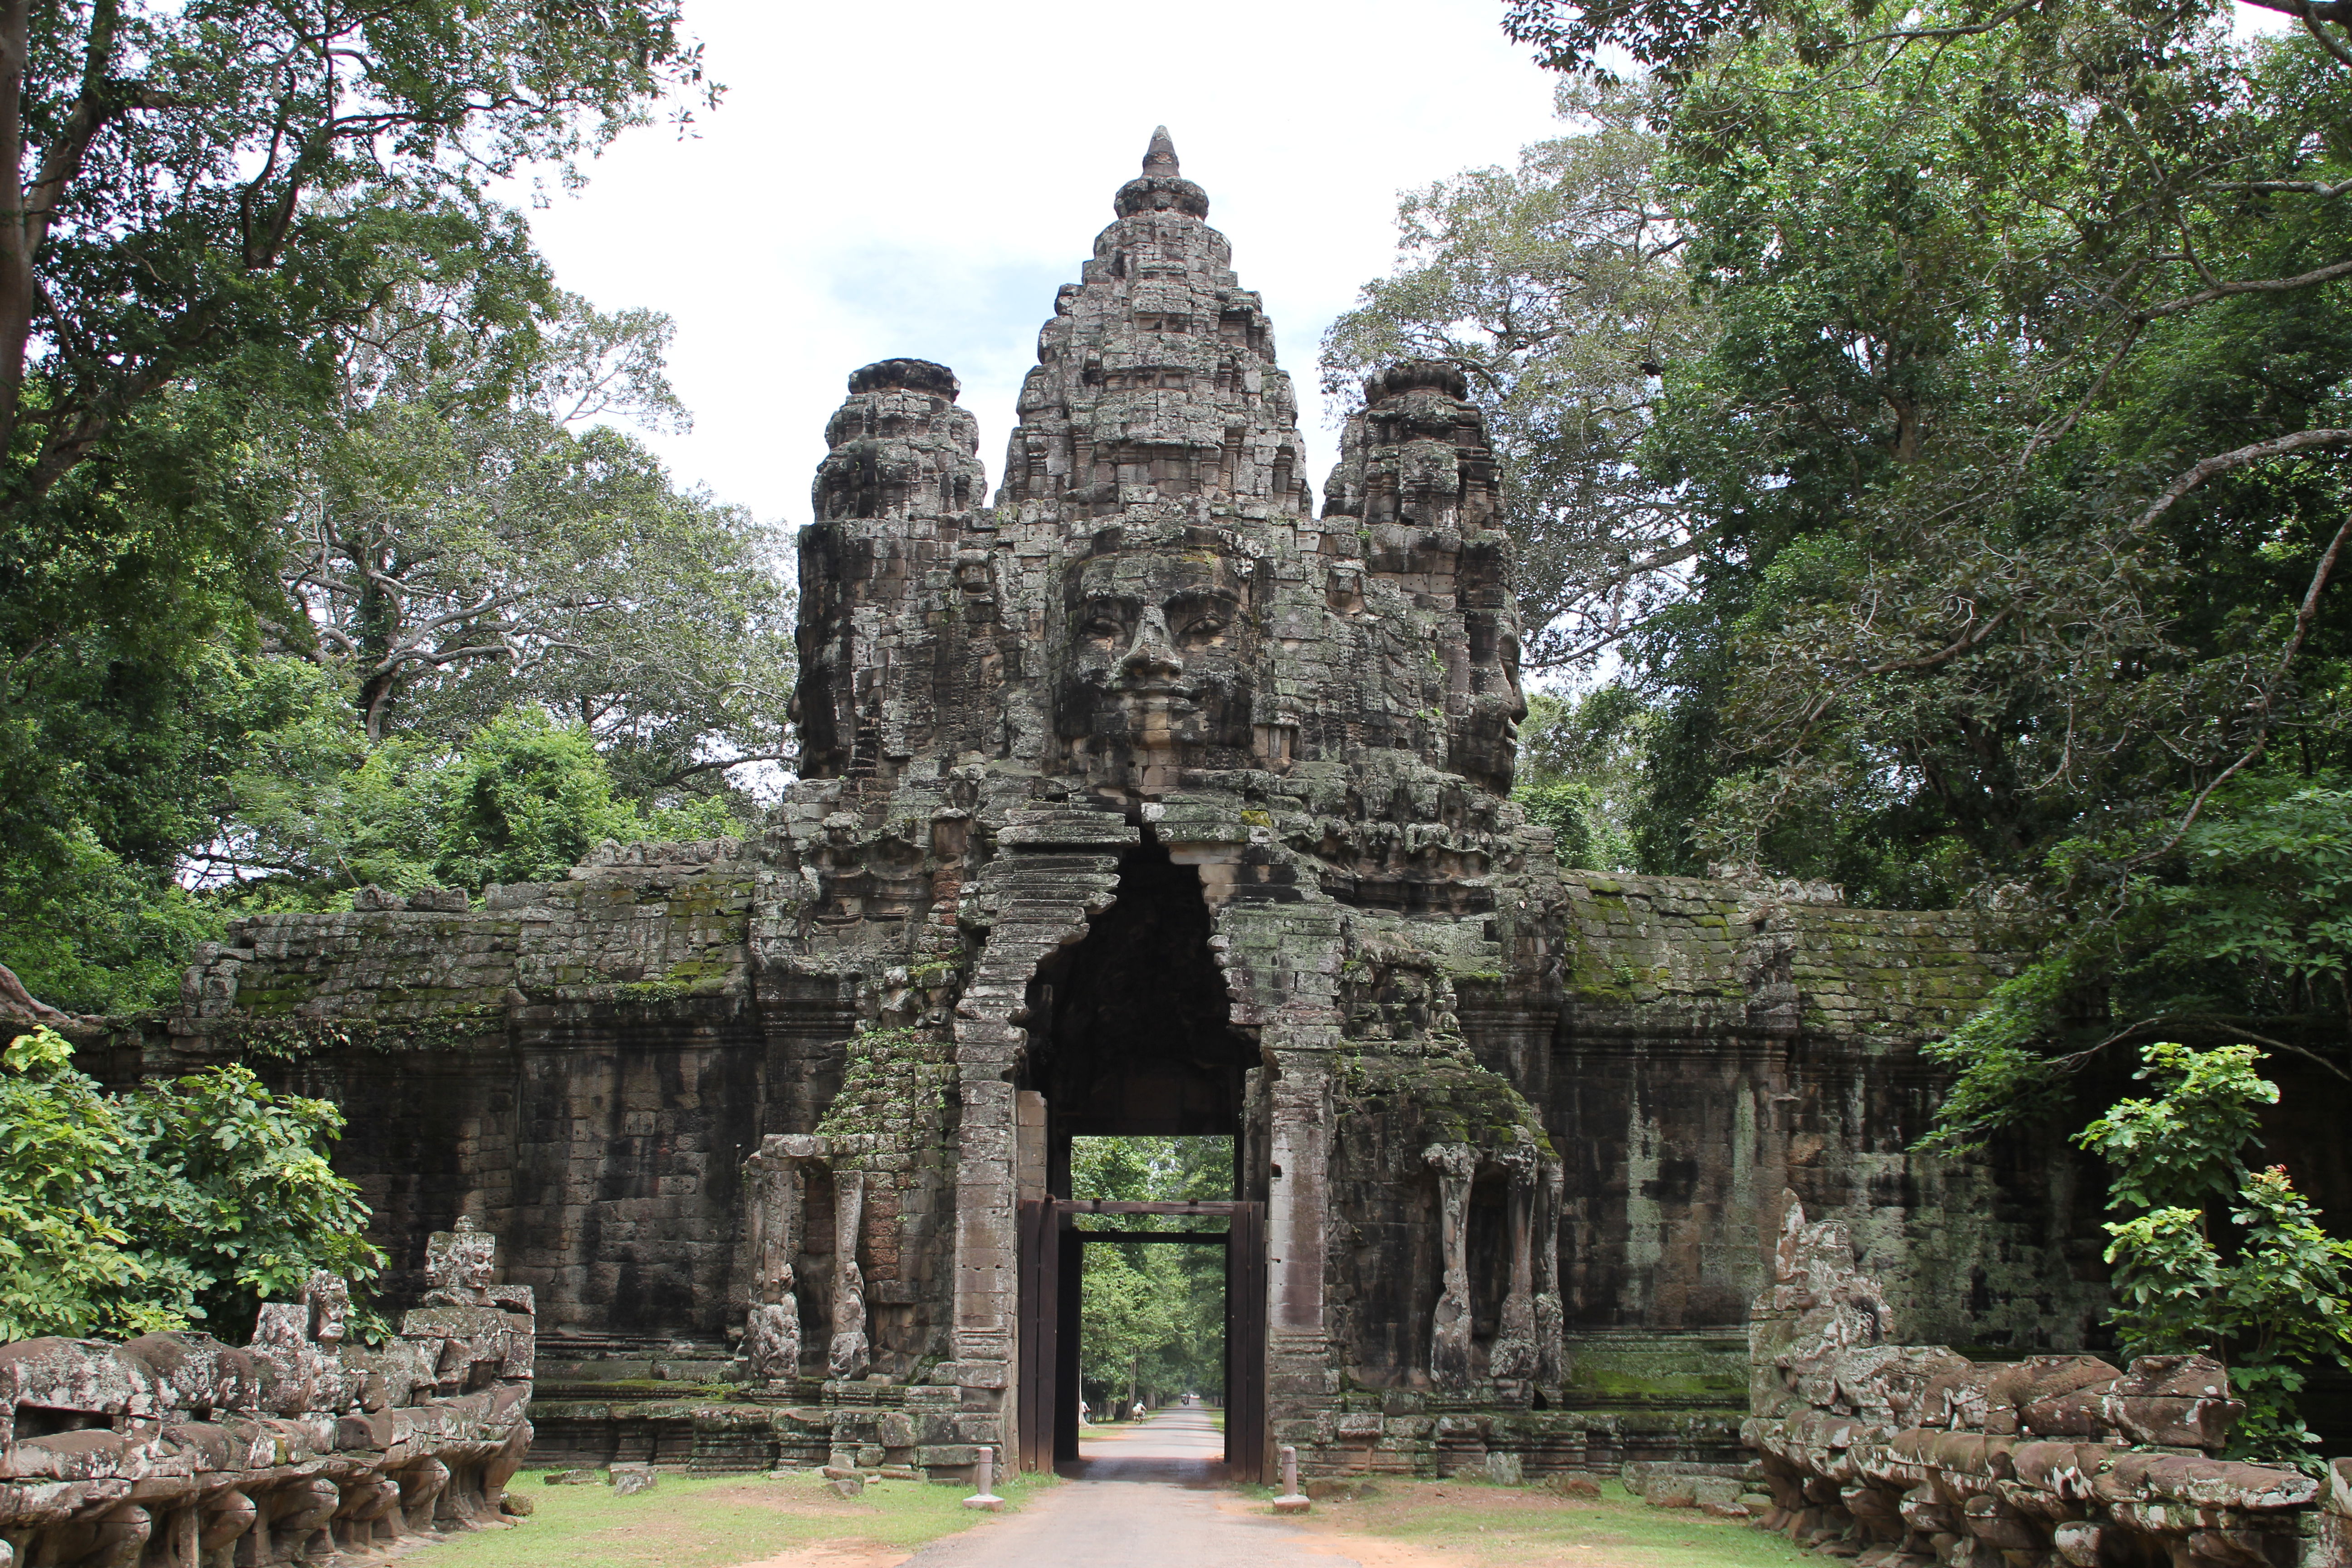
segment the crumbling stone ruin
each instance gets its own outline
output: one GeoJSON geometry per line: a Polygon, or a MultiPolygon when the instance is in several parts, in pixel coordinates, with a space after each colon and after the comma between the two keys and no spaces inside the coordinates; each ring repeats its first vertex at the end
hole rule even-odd
{"type": "Polygon", "coordinates": [[[1523,699],[1493,455],[1457,370],[1410,363],[1371,378],[1317,514],[1271,324],[1162,132],[1042,331],[992,503],[950,371],[900,358],[851,374],[801,537],[801,775],[758,835],[698,844],[606,846],[560,882],[362,899],[350,914],[257,916],[194,969],[170,1027],[119,1052],[116,1077],[247,1053],[351,1116],[337,1158],[375,1210],[393,1300],[413,1300],[431,1235],[465,1215],[499,1231],[542,1313],[537,1455],[551,1462],[654,1461],[717,1470],[825,1462],[950,1477],[1019,1455],[1024,1390],[1034,1435],[1075,1419],[1074,1380],[1052,1363],[1022,1216],[1069,1193],[1070,1140],[1097,1134],[1233,1134],[1252,1297],[1234,1303],[1240,1399],[1308,1468],[1534,1476],[1645,1460],[1732,1461],[1748,1406],[1746,1304],[1768,1274],[1783,1188],[1867,1244],[1888,1309],[1915,1334],[2031,1353],[2078,1351],[2104,1309],[2095,1227],[2076,1163],[2054,1148],[1966,1162],[1915,1156],[1936,1083],[1916,1052],[2004,970],[1970,916],[1850,910],[1822,887],[1562,872],[1549,837],[1508,800],[1523,699]]]}
{"type": "Polygon", "coordinates": [[[1876,1568],[2013,1564],[2188,1568],[2346,1568],[2352,1563],[2352,1459],[2335,1459],[2325,1480],[2295,1468],[2218,1459],[2242,1405],[2231,1398],[2228,1370],[2204,1356],[2143,1356],[2123,1370],[2091,1354],[2043,1354],[2011,1362],[1972,1362],[1942,1346],[1886,1343],[1891,1311],[1876,1282],[1859,1270],[1843,1223],[1810,1223],[1791,1194],[1769,1284],[1752,1307],[1754,1412],[1742,1435],[1759,1453],[1773,1504],[1759,1522],[1876,1568]]]}
{"type": "Polygon", "coordinates": [[[314,1273],[298,1302],[264,1304],[249,1345],[241,1350],[198,1332],[152,1332],[120,1345],[94,1340],[37,1339],[0,1345],[0,1568],[255,1568],[383,1547],[409,1536],[476,1526],[499,1517],[503,1489],[530,1447],[535,1311],[529,1287],[491,1285],[494,1239],[466,1224],[426,1238],[428,1290],[389,1344],[376,1350],[346,1339],[349,1288],[341,1278],[314,1273]]]}

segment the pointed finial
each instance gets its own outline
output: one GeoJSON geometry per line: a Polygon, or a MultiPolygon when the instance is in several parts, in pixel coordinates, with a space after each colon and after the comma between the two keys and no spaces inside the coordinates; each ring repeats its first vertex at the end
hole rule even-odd
{"type": "Polygon", "coordinates": [[[1174,146],[1165,125],[1155,128],[1139,175],[1121,187],[1114,201],[1114,208],[1122,218],[1147,211],[1177,211],[1204,220],[1208,212],[1207,194],[1197,184],[1182,177],[1174,146]]]}

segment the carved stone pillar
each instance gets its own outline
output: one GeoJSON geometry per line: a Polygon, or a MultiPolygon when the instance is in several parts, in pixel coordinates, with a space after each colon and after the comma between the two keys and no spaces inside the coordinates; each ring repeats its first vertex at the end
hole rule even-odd
{"type": "Polygon", "coordinates": [[[863,1377],[869,1363],[864,1281],[856,1258],[862,1222],[865,1173],[837,1169],[835,1173],[835,1249],[833,1329],[829,1359],[831,1376],[841,1381],[863,1377]]]}
{"type": "Polygon", "coordinates": [[[1538,1371],[1534,1300],[1533,1235],[1538,1183],[1534,1152],[1522,1147],[1497,1156],[1508,1175],[1507,1216],[1509,1280],[1490,1362],[1491,1375],[1498,1381],[1517,1383],[1523,1386],[1512,1392],[1523,1399],[1538,1371]]]}
{"type": "Polygon", "coordinates": [[[750,1220],[752,1280],[743,1348],[752,1382],[780,1382],[798,1376],[802,1335],[795,1289],[795,1268],[805,1207],[802,1161],[783,1148],[784,1139],[772,1138],[745,1163],[752,1173],[750,1220]]]}
{"type": "Polygon", "coordinates": [[[1546,1162],[1541,1168],[1537,1214],[1535,1257],[1535,1327],[1538,1354],[1537,1382],[1544,1388],[1556,1391],[1568,1375],[1568,1362],[1564,1340],[1564,1306],[1559,1289],[1559,1235],[1564,1191],[1564,1168],[1560,1163],[1546,1162]]]}
{"type": "Polygon", "coordinates": [[[1424,1152],[1424,1160],[1438,1176],[1443,1287],[1433,1318],[1430,1371],[1433,1384],[1442,1390],[1457,1391],[1467,1387],[1471,1380],[1472,1317],[1467,1276],[1467,1206],[1476,1152],[1465,1144],[1432,1145],[1424,1152]]]}

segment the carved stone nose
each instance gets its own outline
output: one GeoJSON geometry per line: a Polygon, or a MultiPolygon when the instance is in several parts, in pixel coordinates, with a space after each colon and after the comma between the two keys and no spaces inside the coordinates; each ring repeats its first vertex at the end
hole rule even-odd
{"type": "Polygon", "coordinates": [[[1131,682],[1172,679],[1182,675],[1184,665],[1173,648],[1163,611],[1148,607],[1141,614],[1132,643],[1119,664],[1122,679],[1131,682]]]}

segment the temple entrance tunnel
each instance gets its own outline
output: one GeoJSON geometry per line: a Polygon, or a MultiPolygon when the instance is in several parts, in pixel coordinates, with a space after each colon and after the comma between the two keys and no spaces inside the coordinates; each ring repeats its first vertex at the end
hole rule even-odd
{"type": "Polygon", "coordinates": [[[1022,1075],[1025,1159],[1042,1161],[1052,1267],[1024,1277],[1025,1322],[1052,1318],[1052,1368],[1034,1367],[1039,1419],[1052,1426],[1034,1440],[1056,1464],[1081,1461],[1081,1402],[1096,1415],[1180,1391],[1223,1402],[1232,1388],[1255,1407],[1229,1426],[1229,1439],[1263,1431],[1262,1381],[1229,1375],[1232,1357],[1254,1336],[1254,1360],[1263,1356],[1263,1312],[1235,1321],[1234,1248],[1263,1248],[1262,1230],[1229,1212],[1249,1192],[1250,1151],[1264,1148],[1262,1113],[1252,1139],[1253,1090],[1265,1078],[1255,1030],[1235,1026],[1201,874],[1179,863],[1148,830],[1121,858],[1113,903],[1089,921],[1087,935],[1042,963],[1029,986],[1030,1047],[1022,1075]],[[1134,1211],[1182,1206],[1197,1200],[1214,1206],[1202,1215],[1134,1211]],[[1073,1212],[1108,1201],[1112,1213],[1073,1212]]]}

